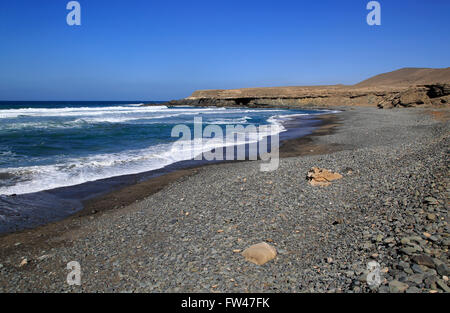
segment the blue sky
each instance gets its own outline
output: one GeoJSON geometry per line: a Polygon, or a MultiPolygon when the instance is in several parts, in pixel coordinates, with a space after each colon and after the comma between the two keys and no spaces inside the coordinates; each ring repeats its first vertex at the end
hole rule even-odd
{"type": "Polygon", "coordinates": [[[450,0],[381,0],[381,26],[368,26],[366,22],[368,0],[316,1],[252,0],[186,0],[182,1],[124,0],[81,0],[81,26],[68,26],[66,22],[68,0],[16,0],[0,2],[0,100],[169,100],[188,96],[197,89],[235,88],[291,85],[352,84],[376,74],[404,67],[449,67],[450,59],[449,20],[450,0]]]}

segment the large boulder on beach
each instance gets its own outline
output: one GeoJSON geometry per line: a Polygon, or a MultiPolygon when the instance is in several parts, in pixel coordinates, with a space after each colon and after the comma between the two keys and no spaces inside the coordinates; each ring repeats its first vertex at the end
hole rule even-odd
{"type": "Polygon", "coordinates": [[[270,245],[265,242],[262,242],[251,246],[243,251],[242,254],[245,258],[246,260],[258,265],[262,265],[275,258],[277,254],[276,249],[272,246],[270,245]]]}
{"type": "Polygon", "coordinates": [[[332,172],[326,169],[318,168],[319,167],[314,167],[310,169],[310,170],[307,174],[307,179],[312,186],[326,186],[330,185],[332,180],[333,181],[339,179],[343,177],[341,174],[332,172]]]}

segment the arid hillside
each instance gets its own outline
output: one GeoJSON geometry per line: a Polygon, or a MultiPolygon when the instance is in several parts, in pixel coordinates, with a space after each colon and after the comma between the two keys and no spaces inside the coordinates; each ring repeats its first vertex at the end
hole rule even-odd
{"type": "Polygon", "coordinates": [[[380,74],[356,84],[355,87],[369,87],[392,86],[408,87],[414,85],[422,85],[440,83],[450,83],[450,67],[441,69],[421,68],[405,68],[391,72],[380,74]]]}
{"type": "Polygon", "coordinates": [[[381,108],[421,106],[446,106],[450,101],[450,68],[435,69],[425,68],[404,68],[395,71],[378,75],[354,85],[299,86],[250,88],[235,89],[199,90],[194,92],[191,96],[181,100],[170,101],[168,105],[201,105],[229,106],[280,107],[331,106],[349,105],[368,106],[377,106],[381,108]]]}

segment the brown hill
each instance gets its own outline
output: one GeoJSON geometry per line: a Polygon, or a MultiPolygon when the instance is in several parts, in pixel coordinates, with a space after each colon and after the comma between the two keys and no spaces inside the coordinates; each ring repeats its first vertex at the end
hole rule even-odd
{"type": "Polygon", "coordinates": [[[371,92],[388,92],[405,90],[405,88],[420,85],[445,84],[450,84],[450,67],[441,69],[421,68],[404,68],[375,76],[354,85],[304,86],[274,87],[248,88],[233,89],[201,90],[195,91],[188,99],[215,98],[223,99],[232,98],[264,98],[271,97],[286,98],[315,96],[326,96],[347,93],[356,94],[371,92]]]}
{"type": "Polygon", "coordinates": [[[450,67],[440,69],[424,68],[404,68],[394,71],[377,75],[354,85],[356,87],[373,87],[388,86],[407,87],[415,85],[420,85],[440,83],[450,83],[450,67]]]}
{"type": "Polygon", "coordinates": [[[206,105],[223,106],[288,107],[323,106],[348,105],[388,107],[397,107],[447,105],[450,101],[450,67],[441,69],[421,68],[405,68],[375,76],[354,85],[305,86],[275,87],[205,90],[195,91],[191,96],[184,99],[171,101],[168,105],[195,105],[202,106],[206,105]]]}

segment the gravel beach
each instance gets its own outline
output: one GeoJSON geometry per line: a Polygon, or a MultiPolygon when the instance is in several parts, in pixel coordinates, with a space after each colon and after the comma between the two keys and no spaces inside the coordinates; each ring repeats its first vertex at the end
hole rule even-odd
{"type": "Polygon", "coordinates": [[[228,163],[202,167],[178,179],[153,195],[124,208],[81,217],[14,234],[0,237],[0,292],[427,292],[449,292],[449,259],[448,192],[449,168],[448,157],[450,128],[447,109],[440,109],[443,113],[421,108],[383,110],[367,107],[344,107],[342,112],[337,114],[340,124],[333,133],[314,137],[314,145],[340,147],[331,153],[281,158],[278,170],[271,172],[260,172],[260,161],[228,163]],[[261,266],[246,261],[240,252],[252,245],[265,241],[277,249],[276,258],[261,266]],[[320,167],[342,174],[342,178],[325,187],[311,186],[305,178],[311,167],[320,167]],[[81,286],[69,286],[66,281],[67,265],[71,260],[81,263],[81,286]],[[377,261],[381,271],[381,285],[370,288],[367,283],[367,263],[377,261]]]}

